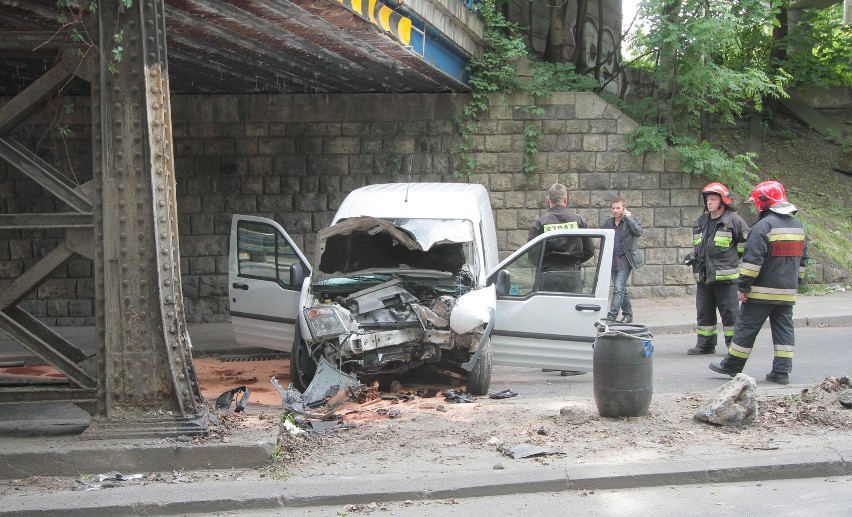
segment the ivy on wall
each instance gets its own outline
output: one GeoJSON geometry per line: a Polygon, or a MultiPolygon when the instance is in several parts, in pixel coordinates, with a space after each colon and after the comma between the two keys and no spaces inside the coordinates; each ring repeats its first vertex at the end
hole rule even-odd
{"type": "MultiPolygon", "coordinates": [[[[508,95],[521,92],[527,93],[533,100],[561,91],[588,91],[597,86],[597,81],[577,73],[572,62],[548,63],[537,58],[527,47],[525,30],[516,23],[506,20],[500,11],[496,0],[485,0],[473,6],[484,21],[483,48],[482,57],[472,59],[469,64],[471,93],[470,98],[456,122],[461,139],[454,150],[457,159],[454,173],[456,177],[473,176],[479,163],[473,153],[476,148],[475,135],[479,128],[478,121],[488,115],[489,107],[489,97],[493,94],[508,95]],[[531,77],[521,77],[518,72],[518,65],[523,59],[531,62],[531,77]]],[[[533,158],[538,153],[538,145],[543,135],[540,124],[528,122],[524,124],[525,150],[523,169],[524,174],[533,174],[537,168],[533,158]]],[[[534,115],[544,114],[544,109],[535,104],[521,106],[521,111],[534,115]]]]}

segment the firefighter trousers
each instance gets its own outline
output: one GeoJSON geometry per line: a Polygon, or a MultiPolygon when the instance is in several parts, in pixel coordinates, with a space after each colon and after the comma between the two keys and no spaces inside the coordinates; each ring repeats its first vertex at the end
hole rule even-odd
{"type": "Polygon", "coordinates": [[[726,347],[730,345],[734,332],[738,308],[737,287],[736,283],[716,283],[706,284],[700,281],[697,285],[696,298],[697,324],[697,347],[710,350],[715,349],[717,342],[717,309],[722,321],[726,347]]]}
{"type": "Polygon", "coordinates": [[[769,319],[774,352],[772,371],[778,373],[790,373],[792,369],[793,349],[795,342],[793,319],[793,305],[786,305],[759,303],[752,300],[742,304],[736,322],[736,329],[727,355],[722,362],[723,366],[727,369],[742,371],[751,352],[756,338],[765,321],[769,319]]]}

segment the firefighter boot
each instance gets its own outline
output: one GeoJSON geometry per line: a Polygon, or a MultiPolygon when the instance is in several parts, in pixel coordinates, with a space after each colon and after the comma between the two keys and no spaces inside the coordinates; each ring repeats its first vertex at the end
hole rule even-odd
{"type": "Polygon", "coordinates": [[[696,346],[687,350],[687,355],[704,355],[715,354],[715,347],[704,347],[697,345],[696,346]]]}
{"type": "Polygon", "coordinates": [[[734,368],[733,368],[726,364],[724,359],[717,363],[710,363],[709,368],[715,372],[733,377],[742,371],[734,368]]]}
{"type": "Polygon", "coordinates": [[[766,375],[766,380],[775,383],[785,385],[789,384],[789,374],[787,373],[772,371],[766,375]]]}

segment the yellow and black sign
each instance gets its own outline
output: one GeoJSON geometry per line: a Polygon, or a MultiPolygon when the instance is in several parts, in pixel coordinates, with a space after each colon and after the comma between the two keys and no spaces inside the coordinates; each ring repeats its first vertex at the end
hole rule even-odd
{"type": "Polygon", "coordinates": [[[386,5],[376,0],[339,0],[337,1],[363,19],[368,21],[383,30],[392,34],[406,46],[410,46],[412,24],[411,19],[396,12],[386,5]]]}

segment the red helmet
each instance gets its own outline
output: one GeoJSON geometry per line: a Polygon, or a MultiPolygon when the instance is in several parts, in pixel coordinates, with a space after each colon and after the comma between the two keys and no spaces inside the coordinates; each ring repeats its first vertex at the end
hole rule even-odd
{"type": "Polygon", "coordinates": [[[706,199],[707,194],[715,194],[720,196],[723,204],[727,206],[731,204],[731,200],[730,195],[728,188],[721,183],[717,182],[713,182],[705,186],[702,191],[702,195],[706,199]]]}
{"type": "Polygon", "coordinates": [[[772,180],[759,183],[753,190],[750,195],[750,200],[754,202],[758,211],[762,212],[767,210],[774,206],[782,203],[787,204],[787,200],[784,187],[780,182],[772,180]]]}

